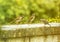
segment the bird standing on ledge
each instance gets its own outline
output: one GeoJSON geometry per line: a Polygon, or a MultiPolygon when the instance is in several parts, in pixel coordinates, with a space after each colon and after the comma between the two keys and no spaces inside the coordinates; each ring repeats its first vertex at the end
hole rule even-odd
{"type": "Polygon", "coordinates": [[[24,17],[22,16],[20,16],[16,18],[16,22],[14,23],[18,24],[21,23],[24,17]]]}
{"type": "Polygon", "coordinates": [[[45,24],[49,24],[49,22],[45,19],[41,19],[39,20],[45,24]]]}
{"type": "Polygon", "coordinates": [[[33,22],[35,18],[35,14],[32,14],[29,18],[28,23],[32,23],[33,22]]]}
{"type": "Polygon", "coordinates": [[[51,26],[48,21],[49,20],[44,19],[40,19],[40,21],[44,23],[44,25],[49,25],[51,28],[51,26]]]}
{"type": "Polygon", "coordinates": [[[24,17],[25,16],[19,16],[17,17],[13,20],[9,23],[11,24],[13,23],[17,24],[21,23],[24,17]]]}

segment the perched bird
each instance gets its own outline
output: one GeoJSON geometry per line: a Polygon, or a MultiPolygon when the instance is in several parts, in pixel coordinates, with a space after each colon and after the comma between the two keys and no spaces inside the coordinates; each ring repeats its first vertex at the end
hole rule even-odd
{"type": "Polygon", "coordinates": [[[16,22],[14,23],[18,24],[21,23],[24,17],[22,16],[20,16],[16,18],[16,22]]]}
{"type": "Polygon", "coordinates": [[[28,22],[28,23],[32,23],[33,22],[35,18],[35,14],[32,14],[29,19],[28,22]]]}
{"type": "Polygon", "coordinates": [[[51,26],[48,21],[49,20],[44,19],[40,19],[40,21],[44,23],[44,25],[49,25],[51,28],[51,26]]]}
{"type": "Polygon", "coordinates": [[[41,19],[39,20],[45,24],[45,25],[48,24],[49,26],[49,22],[45,19],[41,19]]]}
{"type": "Polygon", "coordinates": [[[23,16],[19,16],[17,17],[12,21],[9,23],[12,24],[12,23],[19,24],[21,21],[22,23],[22,21],[24,17],[23,16]]]}

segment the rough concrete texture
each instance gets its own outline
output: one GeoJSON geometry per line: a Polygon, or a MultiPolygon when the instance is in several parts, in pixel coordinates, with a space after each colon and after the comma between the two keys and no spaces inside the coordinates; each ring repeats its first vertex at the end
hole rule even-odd
{"type": "Polygon", "coordinates": [[[35,36],[46,35],[59,35],[60,33],[60,27],[43,27],[45,28],[41,27],[43,28],[32,28],[20,29],[13,30],[3,31],[1,33],[1,37],[6,38],[19,37],[31,36],[35,36]]]}
{"type": "Polygon", "coordinates": [[[55,26],[50,27],[44,26],[42,27],[40,27],[36,28],[38,27],[34,28],[20,28],[22,29],[19,28],[15,30],[2,30],[0,34],[0,42],[60,42],[60,26],[54,27],[55,26]]]}

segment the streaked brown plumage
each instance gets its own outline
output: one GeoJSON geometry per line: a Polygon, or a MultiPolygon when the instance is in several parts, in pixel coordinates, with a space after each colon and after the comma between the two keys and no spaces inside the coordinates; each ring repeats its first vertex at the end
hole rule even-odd
{"type": "Polygon", "coordinates": [[[14,24],[19,24],[21,21],[22,23],[22,21],[24,17],[23,16],[20,16],[16,17],[12,22],[11,20],[10,24],[16,23],[14,24]]]}
{"type": "Polygon", "coordinates": [[[18,16],[15,23],[18,24],[21,22],[22,22],[23,18],[23,16],[19,16],[19,18],[18,16]]]}
{"type": "Polygon", "coordinates": [[[49,25],[51,29],[51,26],[48,21],[49,20],[44,19],[40,19],[40,21],[44,23],[44,25],[49,25]]]}
{"type": "Polygon", "coordinates": [[[49,22],[45,19],[41,19],[39,20],[45,24],[49,24],[49,22]]]}
{"type": "Polygon", "coordinates": [[[33,22],[35,18],[35,14],[32,14],[29,19],[28,22],[28,23],[32,23],[33,22]]]}

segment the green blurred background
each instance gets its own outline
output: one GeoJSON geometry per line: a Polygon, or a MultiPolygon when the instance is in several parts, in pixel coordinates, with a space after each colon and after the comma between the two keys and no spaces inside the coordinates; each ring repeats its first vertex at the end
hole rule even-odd
{"type": "MultiPolygon", "coordinates": [[[[16,21],[13,21],[17,17],[20,16],[22,14],[24,17],[23,20],[21,24],[24,24],[27,23],[27,22],[31,14],[33,14],[33,13],[36,15],[36,18],[35,18],[34,22],[31,23],[39,23],[40,22],[40,19],[43,19],[44,18],[44,19],[47,19],[49,22],[58,22],[59,23],[60,22],[60,8],[59,7],[60,7],[60,0],[0,0],[0,24],[4,25],[3,24],[15,24],[14,22],[16,21]],[[12,21],[13,21],[13,22],[12,21]],[[11,22],[12,22],[12,23],[11,22]]],[[[20,24],[20,23],[19,23],[20,24]]]]}

